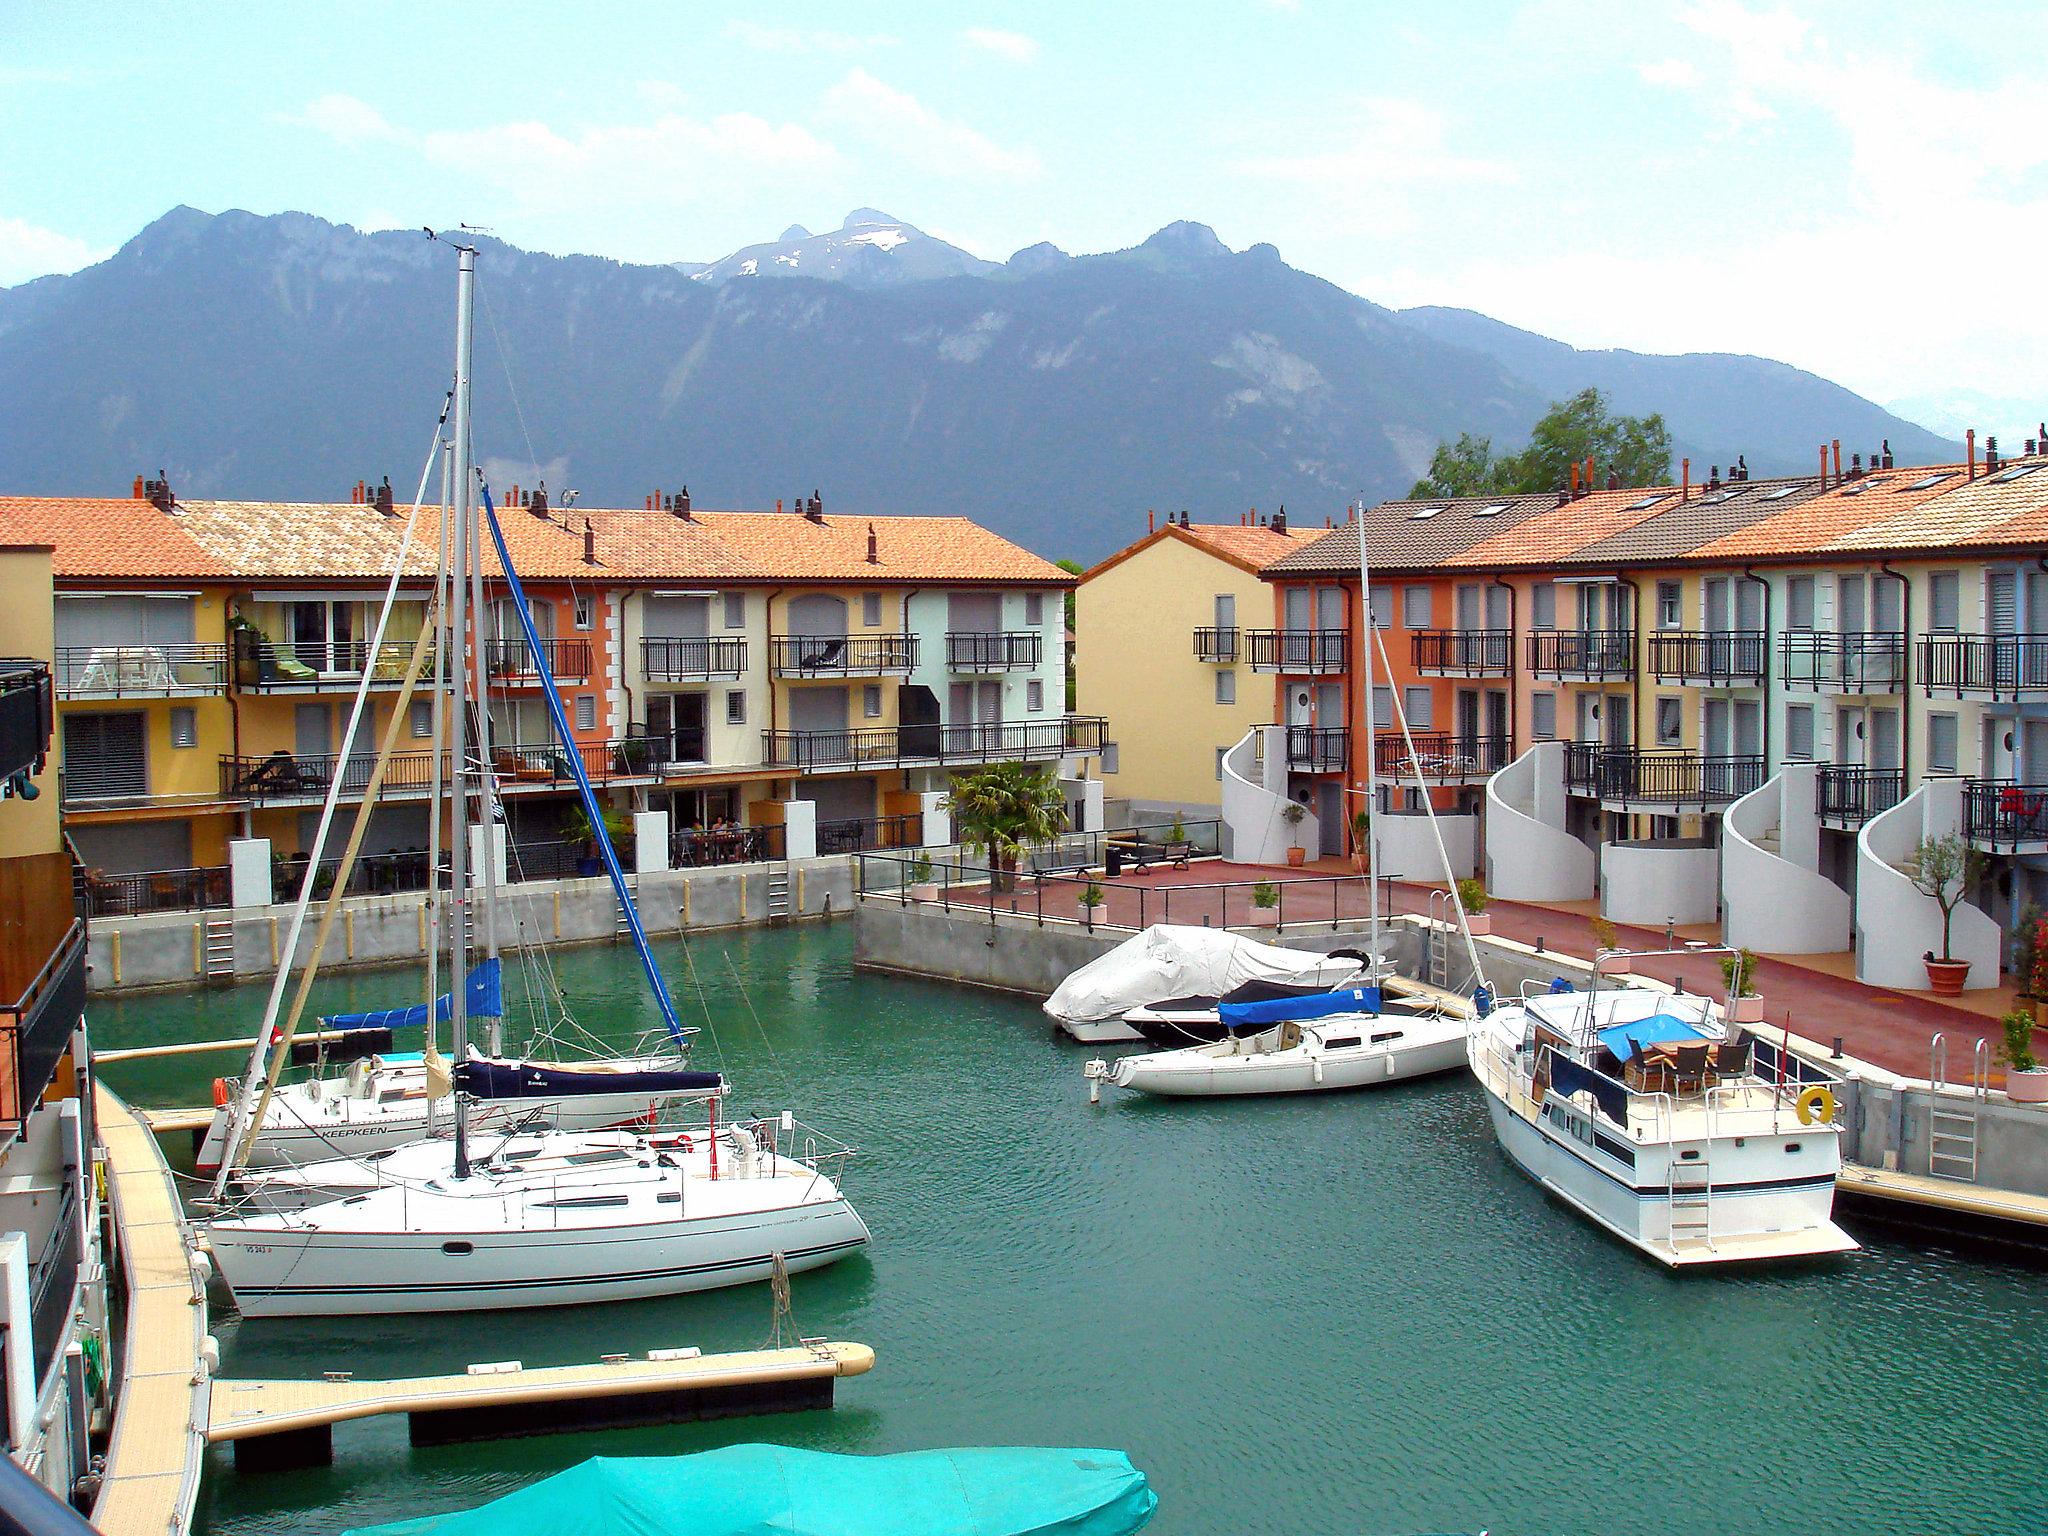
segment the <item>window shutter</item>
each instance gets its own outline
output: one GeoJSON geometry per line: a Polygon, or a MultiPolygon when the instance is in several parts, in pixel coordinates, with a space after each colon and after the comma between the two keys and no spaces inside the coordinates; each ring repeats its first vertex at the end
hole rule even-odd
{"type": "Polygon", "coordinates": [[[1929,629],[1952,632],[1959,629],[1959,575],[1953,571],[1933,572],[1930,583],[1929,629]]]}
{"type": "Polygon", "coordinates": [[[1532,695],[1532,735],[1539,740],[1551,740],[1556,738],[1556,694],[1551,692],[1540,692],[1532,695]]]}

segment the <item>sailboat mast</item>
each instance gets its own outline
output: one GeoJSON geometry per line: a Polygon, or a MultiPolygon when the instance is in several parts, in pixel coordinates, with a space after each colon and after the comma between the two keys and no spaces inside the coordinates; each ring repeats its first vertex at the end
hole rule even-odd
{"type": "Polygon", "coordinates": [[[1380,916],[1378,894],[1378,875],[1371,862],[1371,817],[1377,813],[1377,785],[1375,728],[1375,697],[1373,655],[1375,634],[1372,610],[1365,505],[1362,499],[1356,503],[1360,584],[1359,614],[1363,641],[1362,693],[1363,743],[1368,820],[1366,874],[1368,887],[1369,943],[1373,980],[1378,981],[1380,958],[1380,916]]]}
{"type": "Polygon", "coordinates": [[[444,637],[447,631],[447,588],[452,542],[453,442],[444,438],[438,446],[441,472],[439,545],[432,596],[428,606],[428,619],[440,632],[435,636],[430,753],[429,831],[427,901],[428,924],[425,1039],[424,1059],[427,1072],[426,1130],[429,1136],[435,1134],[435,1096],[432,1072],[438,1049],[437,1011],[439,954],[445,931],[445,916],[440,882],[442,810],[445,803],[442,765],[447,744],[447,694],[450,660],[444,637]]]}
{"type": "MultiPolygon", "coordinates": [[[[452,542],[457,562],[450,576],[450,625],[456,658],[452,671],[453,707],[448,711],[453,813],[450,838],[451,920],[449,926],[451,1049],[454,1070],[459,1070],[467,1058],[468,927],[466,689],[469,668],[465,660],[469,642],[466,580],[471,548],[473,459],[471,429],[473,300],[475,249],[462,246],[459,250],[455,424],[454,525],[452,542]]],[[[467,1117],[461,1092],[452,1094],[455,1138],[454,1176],[468,1177],[467,1117]]]]}
{"type": "MultiPolygon", "coordinates": [[[[481,522],[472,486],[470,494],[470,513],[466,527],[470,606],[477,633],[474,685],[476,758],[480,766],[477,775],[478,823],[482,830],[479,863],[479,922],[486,959],[499,958],[497,927],[498,819],[488,698],[485,631],[487,610],[484,600],[481,522]]],[[[487,1051],[494,1056],[503,1054],[503,1018],[493,1016],[488,1020],[487,1051]]],[[[564,743],[564,751],[574,751],[573,743],[564,743]]]]}

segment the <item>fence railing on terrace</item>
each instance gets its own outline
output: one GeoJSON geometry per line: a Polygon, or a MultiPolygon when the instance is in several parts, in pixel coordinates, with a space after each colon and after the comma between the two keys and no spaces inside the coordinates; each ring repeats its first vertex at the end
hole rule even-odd
{"type": "Polygon", "coordinates": [[[1248,663],[1254,671],[1284,673],[1318,673],[1343,670],[1348,662],[1348,632],[1343,629],[1290,629],[1243,631],[1248,663]]]}
{"type": "Polygon", "coordinates": [[[1527,669],[1537,676],[1596,680],[1633,678],[1635,638],[1633,630],[1557,631],[1538,631],[1527,636],[1527,669]]]}
{"type": "MultiPolygon", "coordinates": [[[[395,687],[402,683],[416,640],[386,641],[373,648],[368,641],[338,640],[299,642],[274,639],[250,628],[234,630],[230,651],[234,684],[243,691],[353,689],[367,670],[373,684],[395,687]]],[[[431,651],[423,665],[422,677],[431,679],[434,662],[431,651]]]]}
{"type": "Polygon", "coordinates": [[[1341,773],[1348,770],[1350,763],[1350,733],[1347,727],[1291,725],[1286,728],[1287,761],[1289,769],[1312,773],[1341,773]]]}
{"type": "Polygon", "coordinates": [[[1761,686],[1765,678],[1768,635],[1760,631],[1653,632],[1650,638],[1650,670],[1658,680],[1726,686],[1761,686]]]}
{"type": "Polygon", "coordinates": [[[1196,659],[1203,662],[1234,663],[1240,658],[1240,630],[1234,626],[1206,626],[1193,629],[1193,649],[1196,659]]]}
{"type": "Polygon", "coordinates": [[[1383,730],[1375,736],[1375,753],[1378,774],[1403,780],[1416,777],[1442,782],[1467,780],[1487,776],[1505,766],[1512,757],[1511,743],[1506,736],[1459,737],[1446,733],[1420,732],[1413,735],[1414,751],[1411,756],[1406,741],[1398,730],[1383,730]]]}
{"type": "Polygon", "coordinates": [[[739,637],[648,637],[642,639],[642,671],[649,681],[664,682],[741,677],[746,671],[747,641],[739,637]]]}
{"type": "Polygon", "coordinates": [[[817,767],[854,764],[883,766],[906,760],[923,761],[986,762],[1104,750],[1107,722],[1103,717],[1071,716],[1057,719],[945,725],[933,724],[820,731],[769,731],[763,733],[764,760],[772,766],[817,767]]]}
{"type": "Polygon", "coordinates": [[[39,769],[46,758],[54,729],[54,700],[52,675],[48,667],[38,660],[0,660],[0,778],[39,769]]]}
{"type": "Polygon", "coordinates": [[[54,655],[57,696],[68,699],[109,699],[205,696],[225,692],[229,678],[228,647],[219,642],[207,644],[153,645],[128,643],[58,647],[54,655]]]}
{"type": "Polygon", "coordinates": [[[109,874],[94,870],[82,871],[81,888],[89,916],[123,915],[163,910],[188,910],[223,907],[230,904],[230,881],[227,866],[160,870],[135,873],[109,874]]]}
{"type": "Polygon", "coordinates": [[[1850,826],[1859,826],[1873,817],[1896,806],[1903,797],[1905,776],[1903,770],[1870,768],[1862,766],[1825,764],[1819,768],[1817,785],[1818,813],[1824,821],[1850,826]]]}
{"type": "Polygon", "coordinates": [[[1918,677],[1925,693],[1980,694],[1995,701],[2048,698],[2048,634],[1978,634],[1932,634],[1918,640],[1918,677]]]}
{"type": "Polygon", "coordinates": [[[1512,672],[1513,650],[1511,629],[1438,629],[1411,633],[1411,662],[1416,672],[1428,675],[1470,677],[1504,676],[1512,672]]]}
{"type": "Polygon", "coordinates": [[[770,638],[773,671],[779,676],[874,676],[913,671],[918,659],[917,636],[906,632],[855,636],[775,635],[770,638]]]}
{"type": "Polygon", "coordinates": [[[1038,666],[1042,658],[1043,638],[1037,630],[986,632],[949,631],[945,637],[948,671],[953,672],[988,672],[1038,666]]]}
{"type": "MultiPolygon", "coordinates": [[[[482,646],[486,675],[501,682],[529,678],[537,680],[539,676],[532,651],[524,638],[485,640],[482,646]]],[[[559,682],[584,682],[592,676],[593,648],[588,640],[572,638],[551,638],[540,641],[541,653],[552,676],[559,682]]]]}
{"type": "Polygon", "coordinates": [[[1896,632],[1857,631],[1853,632],[1790,631],[1781,636],[1781,678],[1787,687],[1841,690],[1851,692],[1892,692],[1906,684],[1904,636],[1896,632]]]}
{"type": "Polygon", "coordinates": [[[2006,781],[1972,780],[1964,787],[1964,827],[1969,840],[2014,852],[2021,846],[2048,842],[2048,784],[2023,784],[2006,781]]]}
{"type": "Polygon", "coordinates": [[[1761,754],[1706,755],[1678,749],[1650,749],[1567,742],[1567,788],[1601,800],[1674,804],[1722,804],[1756,790],[1763,783],[1764,760],[1761,754]]]}
{"type": "Polygon", "coordinates": [[[53,1080],[57,1063],[82,1019],[86,989],[86,950],[84,921],[74,920],[17,998],[0,1004],[0,1129],[18,1132],[53,1080]]]}

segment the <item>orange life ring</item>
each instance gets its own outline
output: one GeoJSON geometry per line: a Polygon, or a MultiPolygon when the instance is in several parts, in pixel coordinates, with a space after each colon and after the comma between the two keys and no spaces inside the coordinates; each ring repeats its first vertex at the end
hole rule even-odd
{"type": "Polygon", "coordinates": [[[228,1102],[228,1092],[225,1079],[216,1077],[212,1082],[212,1099],[213,1105],[216,1109],[225,1108],[228,1102]]]}

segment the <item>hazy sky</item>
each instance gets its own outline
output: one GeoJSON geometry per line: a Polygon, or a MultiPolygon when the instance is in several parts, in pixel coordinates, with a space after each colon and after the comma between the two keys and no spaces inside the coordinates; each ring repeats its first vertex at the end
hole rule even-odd
{"type": "Polygon", "coordinates": [[[797,223],[832,229],[852,207],[871,204],[994,259],[1044,238],[1076,253],[1128,246],[1175,217],[1209,222],[1232,247],[1270,240],[1290,262],[1385,304],[1460,304],[1585,345],[1756,351],[1818,370],[1878,399],[1970,388],[2023,398],[2039,394],[2048,348],[2048,5],[1603,1],[1375,4],[1288,0],[932,5],[494,4],[77,5],[0,0],[0,285],[96,261],[170,206],[306,211],[368,227],[470,221],[522,246],[641,260],[708,259],[797,223]]]}

